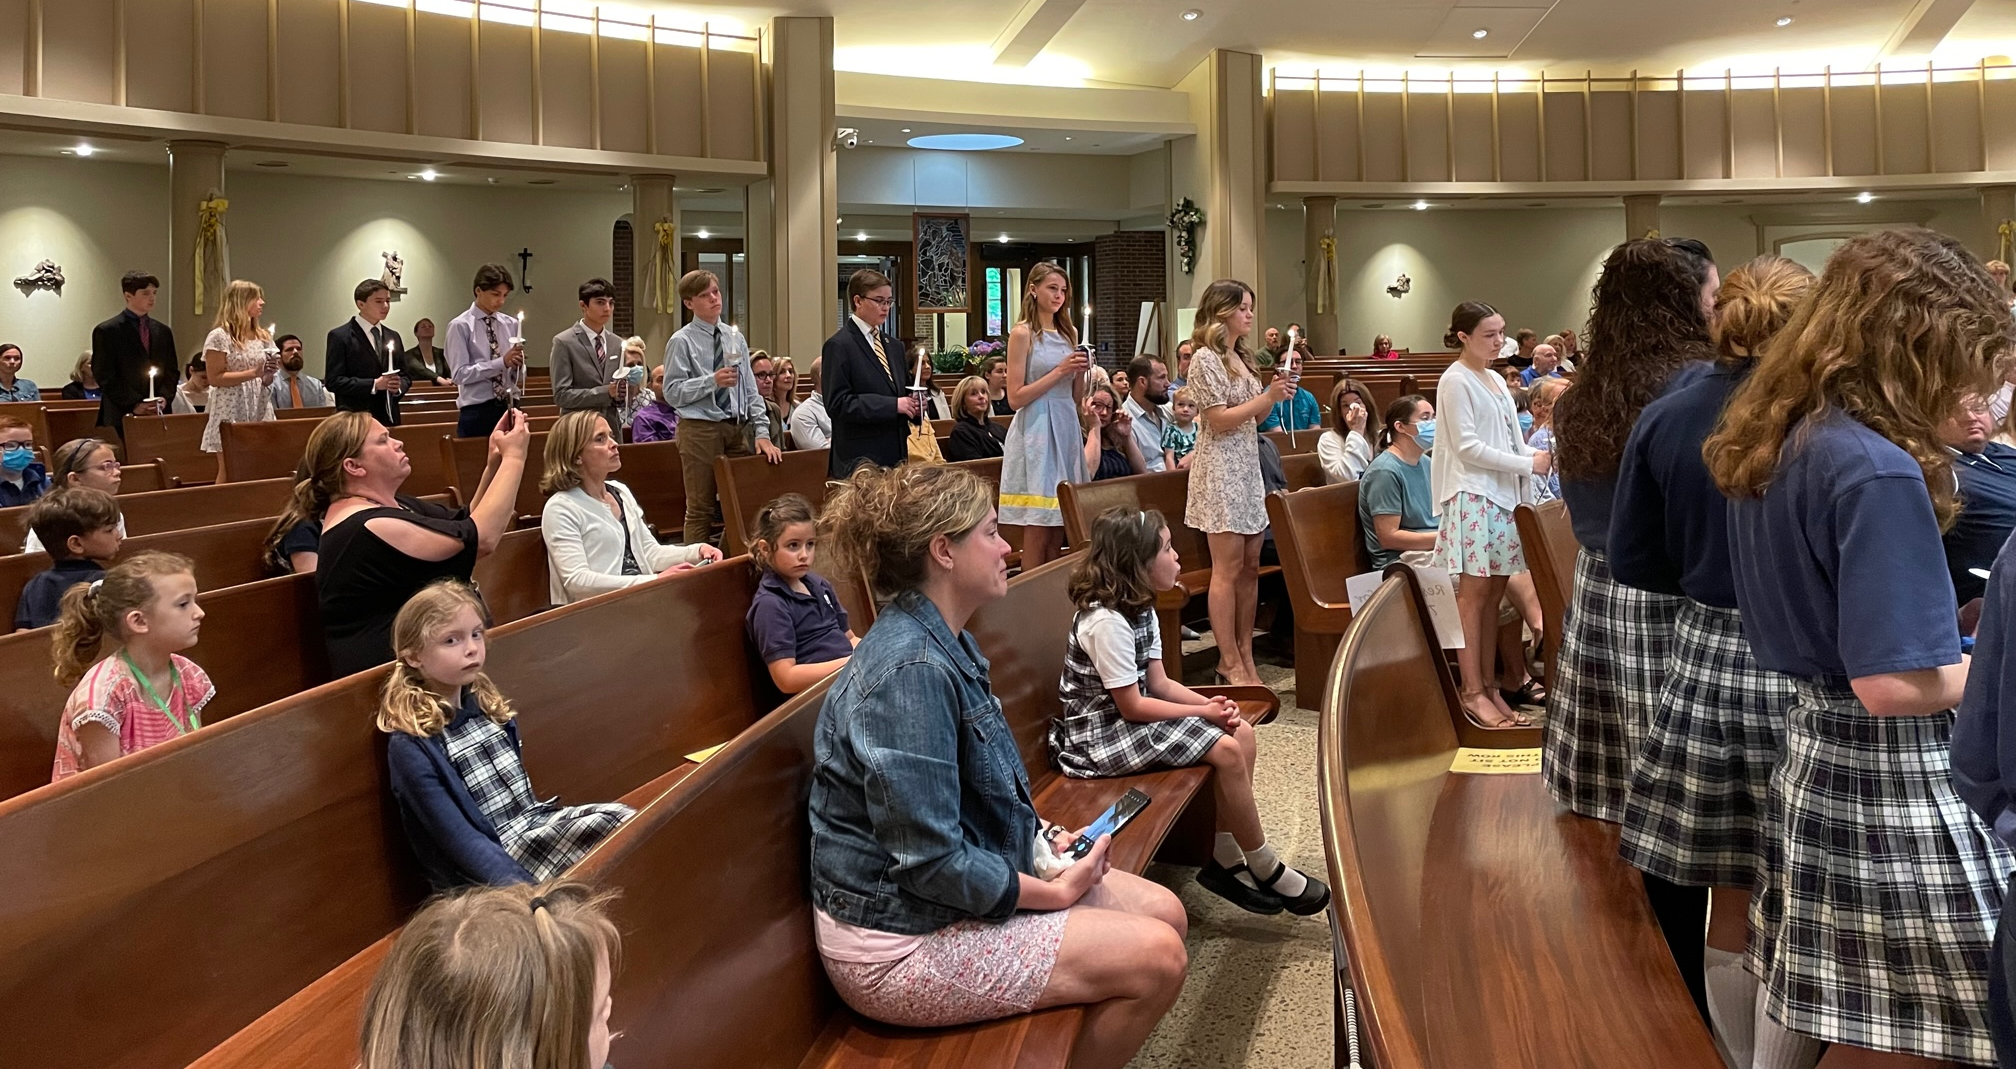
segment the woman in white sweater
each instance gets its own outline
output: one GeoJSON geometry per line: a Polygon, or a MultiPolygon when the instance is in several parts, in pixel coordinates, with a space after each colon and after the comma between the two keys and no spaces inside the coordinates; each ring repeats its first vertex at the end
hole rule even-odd
{"type": "Polygon", "coordinates": [[[1492,655],[1498,610],[1510,576],[1527,571],[1512,513],[1527,494],[1526,476],[1546,474],[1551,468],[1551,454],[1530,450],[1521,435],[1513,402],[1505,383],[1490,367],[1504,341],[1504,320],[1490,305],[1472,300],[1456,307],[1444,344],[1459,349],[1458,359],[1439,378],[1432,487],[1440,512],[1435,561],[1458,579],[1457,602],[1466,642],[1458,657],[1463,705],[1472,719],[1486,728],[1529,726],[1532,720],[1513,710],[1492,684],[1495,674],[1486,658],[1492,655]]]}
{"type": "Polygon", "coordinates": [[[1366,433],[1372,400],[1371,391],[1363,384],[1347,377],[1340,380],[1334,388],[1330,400],[1332,426],[1322,434],[1317,443],[1317,452],[1327,485],[1359,480],[1374,459],[1376,451],[1366,433]]]}
{"type": "Polygon", "coordinates": [[[719,550],[709,544],[663,545],[649,531],[634,493],[608,477],[621,467],[620,448],[604,417],[595,411],[576,411],[563,416],[550,432],[545,449],[541,490],[548,495],[540,526],[547,550],[551,598],[556,606],[650,581],[662,574],[722,558],[719,550]]]}

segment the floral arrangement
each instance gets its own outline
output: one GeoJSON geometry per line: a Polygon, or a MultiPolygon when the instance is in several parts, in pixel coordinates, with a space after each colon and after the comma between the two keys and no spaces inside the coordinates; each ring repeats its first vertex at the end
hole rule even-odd
{"type": "Polygon", "coordinates": [[[1186,196],[1167,217],[1167,223],[1174,232],[1180,267],[1185,274],[1193,274],[1197,256],[1196,229],[1205,222],[1205,214],[1186,196]]]}
{"type": "Polygon", "coordinates": [[[931,360],[934,371],[941,374],[954,374],[970,372],[977,372],[978,367],[989,357],[1005,352],[1005,343],[989,339],[984,339],[967,346],[955,346],[933,354],[931,360]]]}

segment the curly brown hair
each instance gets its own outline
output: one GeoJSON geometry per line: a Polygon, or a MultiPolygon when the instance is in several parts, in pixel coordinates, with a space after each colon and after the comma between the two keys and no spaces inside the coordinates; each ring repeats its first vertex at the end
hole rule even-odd
{"type": "Polygon", "coordinates": [[[1093,522],[1088,551],[1070,575],[1069,595],[1079,612],[1102,606],[1132,620],[1154,606],[1157,593],[1149,584],[1148,569],[1160,550],[1161,532],[1168,527],[1164,515],[1155,509],[1142,510],[1117,505],[1101,513],[1093,522]]]}
{"type": "Polygon", "coordinates": [[[1616,246],[1608,256],[1593,291],[1587,354],[1579,364],[1574,388],[1559,398],[1554,415],[1555,462],[1563,479],[1599,479],[1616,474],[1626,440],[1643,408],[1658,397],[1674,372],[1689,362],[1713,358],[1709,324],[1699,298],[1714,265],[1699,242],[1640,238],[1616,246]]]}
{"type": "Polygon", "coordinates": [[[1978,259],[1955,239],[1912,226],[1852,238],[1833,252],[1819,281],[1772,341],[1748,381],[1732,396],[1720,426],[1704,445],[1704,458],[1721,491],[1732,498],[1760,498],[1776,476],[1788,439],[1798,448],[1794,428],[1835,406],[1906,451],[1918,462],[1942,529],[1959,513],[1950,455],[1938,432],[1965,393],[1991,391],[2008,366],[2016,331],[2006,297],[1978,259]]]}

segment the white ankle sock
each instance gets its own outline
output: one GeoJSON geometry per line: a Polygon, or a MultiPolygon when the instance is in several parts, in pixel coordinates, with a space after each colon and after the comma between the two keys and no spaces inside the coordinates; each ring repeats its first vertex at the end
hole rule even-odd
{"type": "Polygon", "coordinates": [[[1303,875],[1292,867],[1287,866],[1279,859],[1270,845],[1263,843],[1258,849],[1244,852],[1247,863],[1257,878],[1264,878],[1278,869],[1282,869],[1282,875],[1273,885],[1273,890],[1280,895],[1291,898],[1301,894],[1306,888],[1307,882],[1303,875]]]}
{"type": "MultiPolygon", "coordinates": [[[[1230,832],[1217,832],[1214,840],[1213,859],[1220,867],[1231,869],[1246,863],[1247,856],[1238,845],[1235,837],[1230,832]]],[[[1236,877],[1242,884],[1258,890],[1258,885],[1249,869],[1239,873],[1236,877]]]]}
{"type": "Polygon", "coordinates": [[[1754,1021],[1754,1069],[1814,1069],[1823,1051],[1824,1044],[1817,1039],[1790,1031],[1769,1018],[1766,1008],[1766,999],[1760,994],[1756,1001],[1754,1021]]]}
{"type": "Polygon", "coordinates": [[[1755,1048],[1755,1026],[1758,983],[1745,967],[1743,954],[1707,947],[1704,951],[1706,993],[1712,1027],[1734,1069],[1750,1069],[1753,1063],[1755,1048]]]}

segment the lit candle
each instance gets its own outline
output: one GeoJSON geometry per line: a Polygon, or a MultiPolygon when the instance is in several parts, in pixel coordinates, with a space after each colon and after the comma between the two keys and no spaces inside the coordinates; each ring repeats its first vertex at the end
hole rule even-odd
{"type": "Polygon", "coordinates": [[[394,342],[388,340],[386,344],[387,366],[386,370],[387,374],[392,374],[396,372],[395,357],[395,346],[394,342]]]}
{"type": "Polygon", "coordinates": [[[158,368],[150,366],[148,370],[150,383],[148,400],[159,400],[156,383],[156,377],[158,373],[158,368]]]}
{"type": "Polygon", "coordinates": [[[916,371],[913,389],[922,389],[926,351],[926,346],[920,343],[917,349],[916,371]]]}
{"type": "Polygon", "coordinates": [[[1089,301],[1083,308],[1085,328],[1085,343],[1093,345],[1096,350],[1096,343],[1093,339],[1092,325],[1093,321],[1093,306],[1089,301]]]}

